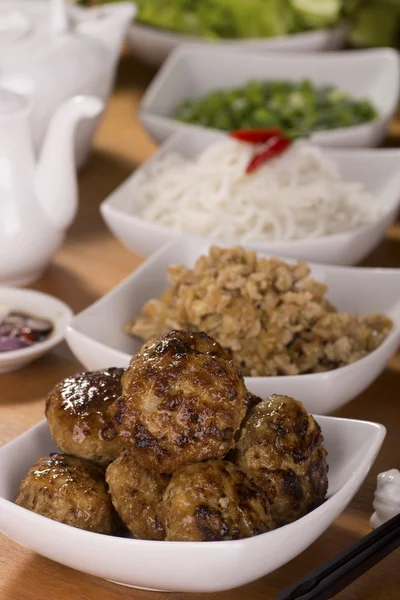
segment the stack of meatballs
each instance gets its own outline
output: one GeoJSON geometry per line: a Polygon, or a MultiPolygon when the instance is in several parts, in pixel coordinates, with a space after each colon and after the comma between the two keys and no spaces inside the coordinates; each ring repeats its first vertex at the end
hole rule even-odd
{"type": "Polygon", "coordinates": [[[214,541],[238,539],[257,535],[296,520],[324,501],[328,487],[326,453],[319,424],[305,410],[301,403],[289,397],[274,395],[262,401],[247,391],[242,374],[227,352],[215,341],[204,333],[172,331],[167,335],[149,342],[132,358],[128,370],[115,368],[78,374],[62,381],[50,392],[46,404],[46,415],[54,442],[62,452],[39,459],[22,483],[16,503],[21,506],[57,521],[86,530],[109,535],[123,535],[128,531],[136,539],[180,541],[214,541]]]}

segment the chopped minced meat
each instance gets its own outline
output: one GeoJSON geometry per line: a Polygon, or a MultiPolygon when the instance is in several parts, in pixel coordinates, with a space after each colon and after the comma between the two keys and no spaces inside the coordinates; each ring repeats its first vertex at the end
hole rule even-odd
{"type": "Polygon", "coordinates": [[[310,269],[302,262],[290,263],[274,258],[258,258],[256,254],[241,247],[223,248],[212,246],[208,256],[201,256],[192,269],[181,266],[171,266],[168,271],[170,286],[160,300],[149,300],[143,308],[141,315],[126,326],[126,332],[146,341],[155,335],[163,335],[174,329],[202,331],[215,338],[235,358],[245,376],[270,376],[322,372],[350,364],[367,355],[379,346],[389,333],[393,323],[387,316],[378,313],[367,316],[359,316],[337,311],[326,299],[327,286],[310,278],[310,269]]]}

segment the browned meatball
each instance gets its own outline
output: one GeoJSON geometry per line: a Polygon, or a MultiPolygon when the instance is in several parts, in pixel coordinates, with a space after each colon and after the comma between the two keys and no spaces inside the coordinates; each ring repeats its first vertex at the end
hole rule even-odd
{"type": "Polygon", "coordinates": [[[21,484],[19,494],[16,500],[16,504],[43,516],[68,525],[85,530],[110,535],[114,533],[119,524],[119,520],[114,510],[105,482],[104,471],[101,467],[83,459],[64,454],[53,454],[49,456],[40,458],[30,470],[21,484]]]}
{"type": "Polygon", "coordinates": [[[235,462],[258,486],[265,490],[271,503],[271,512],[276,526],[287,524],[301,517],[324,501],[328,487],[326,454],[320,427],[312,416],[308,414],[301,403],[287,396],[273,395],[255,406],[250,412],[244,423],[237,446],[235,462]]]}
{"type": "Polygon", "coordinates": [[[262,401],[262,398],[261,398],[250,392],[249,391],[247,400],[248,402],[248,411],[249,411],[262,401]]]}
{"type": "Polygon", "coordinates": [[[168,541],[217,541],[237,539],[253,536],[268,531],[272,525],[266,494],[260,490],[241,472],[231,462],[218,460],[188,465],[174,473],[165,493],[160,509],[160,514],[164,521],[168,541]]]}
{"type": "Polygon", "coordinates": [[[111,408],[115,425],[126,446],[133,448],[141,463],[158,472],[170,473],[188,463],[211,459],[222,458],[234,444],[234,437],[246,413],[248,401],[248,394],[241,373],[219,344],[204,334],[180,331],[172,331],[167,335],[147,343],[131,360],[130,366],[122,379],[123,395],[111,408]]]}
{"type": "Polygon", "coordinates": [[[121,519],[126,526],[132,533],[134,537],[139,539],[162,540],[166,537],[164,527],[157,515],[157,510],[170,479],[168,475],[153,473],[139,465],[137,461],[132,455],[125,451],[113,462],[107,467],[106,477],[113,504],[121,519]]]}
{"type": "Polygon", "coordinates": [[[51,391],[46,401],[46,415],[53,439],[58,447],[64,452],[102,464],[108,464],[118,456],[122,449],[121,442],[108,413],[108,407],[122,394],[121,378],[125,369],[115,368],[105,370],[82,373],[66,378],[51,391]]]}

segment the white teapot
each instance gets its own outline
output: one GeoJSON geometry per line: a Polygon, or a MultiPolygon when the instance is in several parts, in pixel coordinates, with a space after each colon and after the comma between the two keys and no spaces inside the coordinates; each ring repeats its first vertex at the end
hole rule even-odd
{"type": "Polygon", "coordinates": [[[103,104],[99,98],[88,96],[78,96],[67,101],[60,106],[51,120],[39,159],[36,165],[30,127],[31,109],[27,97],[0,88],[0,285],[25,285],[31,283],[39,278],[63,240],[65,231],[74,218],[77,207],[77,186],[74,159],[74,132],[76,124],[83,118],[93,118],[101,112],[103,104]]]}
{"type": "MultiPolygon", "coordinates": [[[[111,91],[123,39],[135,12],[135,6],[125,2],[87,9],[66,5],[65,0],[0,0],[0,86],[28,95],[32,105],[32,128],[35,151],[39,151],[51,117],[62,102],[78,94],[94,95],[106,101],[111,91]]],[[[87,155],[96,125],[94,121],[78,128],[76,147],[78,164],[82,164],[87,155]]]]}

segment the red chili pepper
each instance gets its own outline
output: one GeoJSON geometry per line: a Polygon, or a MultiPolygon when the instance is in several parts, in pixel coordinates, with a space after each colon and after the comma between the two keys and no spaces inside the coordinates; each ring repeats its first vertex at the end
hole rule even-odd
{"type": "Polygon", "coordinates": [[[265,143],[270,139],[277,136],[282,137],[282,130],[278,127],[270,127],[272,128],[238,129],[240,130],[231,131],[229,135],[237,140],[253,144],[265,143]]]}
{"type": "Polygon", "coordinates": [[[246,174],[250,174],[256,170],[265,163],[274,157],[281,154],[292,144],[292,140],[288,138],[275,136],[268,141],[256,151],[253,157],[248,165],[246,169],[246,174]]]}
{"type": "Polygon", "coordinates": [[[17,337],[25,342],[29,344],[31,344],[37,341],[35,333],[31,328],[25,326],[20,329],[17,337]]]}

